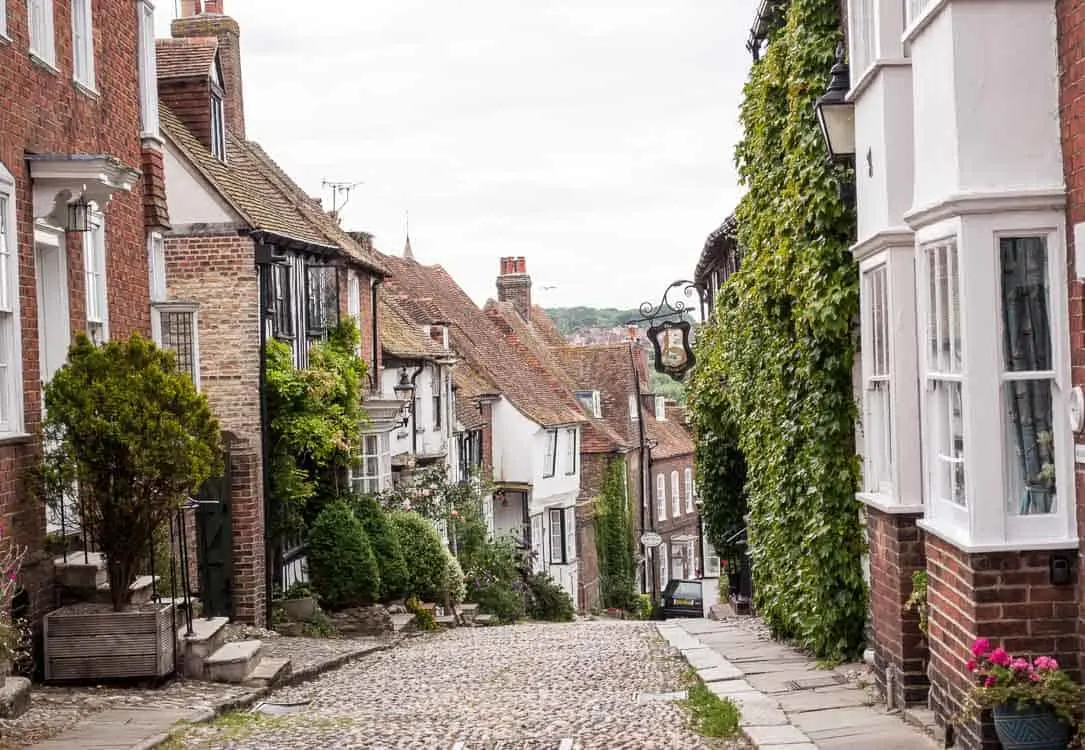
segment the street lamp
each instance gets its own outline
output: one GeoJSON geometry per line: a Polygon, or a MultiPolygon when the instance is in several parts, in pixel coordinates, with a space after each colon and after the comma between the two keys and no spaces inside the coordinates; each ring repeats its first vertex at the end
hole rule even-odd
{"type": "Polygon", "coordinates": [[[399,380],[393,389],[398,400],[404,401],[403,410],[402,426],[406,428],[413,410],[415,386],[408,378],[407,372],[406,368],[401,368],[399,380]]]}
{"type": "Polygon", "coordinates": [[[831,70],[831,78],[827,91],[816,101],[815,110],[831,163],[853,163],[856,152],[855,125],[855,108],[853,102],[848,101],[847,96],[850,89],[850,76],[849,67],[845,61],[843,43],[837,47],[836,61],[831,70]]]}

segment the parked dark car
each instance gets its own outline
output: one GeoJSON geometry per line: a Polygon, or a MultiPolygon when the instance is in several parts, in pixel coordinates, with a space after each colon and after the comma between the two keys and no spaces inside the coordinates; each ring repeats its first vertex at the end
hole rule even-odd
{"type": "Polygon", "coordinates": [[[671,579],[664,589],[660,604],[661,609],[660,613],[664,619],[670,617],[694,617],[699,618],[704,616],[703,606],[704,602],[702,585],[701,581],[689,580],[671,579]]]}

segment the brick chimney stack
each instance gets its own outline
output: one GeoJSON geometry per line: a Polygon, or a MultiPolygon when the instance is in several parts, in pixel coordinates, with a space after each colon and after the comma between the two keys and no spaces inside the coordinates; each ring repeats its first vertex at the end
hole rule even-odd
{"type": "Polygon", "coordinates": [[[229,132],[241,139],[246,139],[240,45],[240,29],[236,20],[224,14],[223,0],[182,0],[180,17],[171,23],[171,34],[174,38],[213,37],[218,38],[224,95],[223,102],[226,125],[229,132]]]}
{"type": "Polygon", "coordinates": [[[531,292],[531,279],[526,270],[526,259],[522,257],[502,257],[500,261],[500,273],[497,279],[497,285],[498,299],[503,302],[510,302],[525,321],[530,320],[532,307],[531,292]]]}

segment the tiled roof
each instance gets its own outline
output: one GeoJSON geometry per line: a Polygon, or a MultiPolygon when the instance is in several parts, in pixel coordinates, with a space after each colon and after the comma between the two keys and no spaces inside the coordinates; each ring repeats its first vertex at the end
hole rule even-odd
{"type": "Polygon", "coordinates": [[[483,375],[473,368],[469,362],[460,362],[453,371],[453,380],[457,390],[455,402],[457,420],[467,429],[476,429],[484,426],[484,419],[474,400],[480,396],[498,393],[497,387],[483,375]]]}
{"type": "Polygon", "coordinates": [[[450,335],[454,350],[474,368],[494,383],[498,391],[518,409],[535,422],[546,427],[585,423],[587,418],[570,391],[556,386],[547,373],[527,361],[499,332],[493,323],[470,299],[441,266],[423,266],[413,261],[391,256],[381,256],[381,262],[393,272],[387,284],[409,302],[408,313],[423,312],[431,323],[441,319],[451,324],[450,335]]]}
{"type": "Polygon", "coordinates": [[[424,334],[420,326],[405,315],[399,304],[386,293],[382,291],[379,302],[379,330],[382,348],[385,354],[406,359],[433,359],[451,354],[435,341],[424,334]]]}
{"type": "Polygon", "coordinates": [[[170,38],[156,39],[156,55],[157,77],[161,79],[204,77],[210,77],[218,46],[217,37],[189,37],[187,38],[170,38]]]}
{"type": "Polygon", "coordinates": [[[639,444],[639,426],[630,418],[630,396],[636,396],[634,367],[629,344],[575,347],[566,346],[556,350],[563,368],[574,381],[578,390],[598,390],[600,394],[602,417],[614,433],[620,436],[625,444],[632,446],[639,444]]]}
{"type": "Polygon", "coordinates": [[[694,273],[694,280],[702,284],[714,268],[719,267],[728,269],[729,273],[736,271],[743,255],[737,243],[737,222],[733,213],[715,230],[707,238],[697,263],[694,273]]]}
{"type": "Polygon", "coordinates": [[[654,459],[664,459],[690,455],[694,454],[694,444],[689,434],[683,426],[674,420],[658,421],[654,418],[654,414],[649,408],[644,410],[646,432],[649,439],[655,443],[651,450],[651,454],[654,459]]]}
{"type": "Polygon", "coordinates": [[[535,305],[531,311],[531,321],[535,331],[545,343],[553,347],[558,347],[566,345],[568,341],[561,333],[556,324],[549,316],[542,307],[535,305]]]}

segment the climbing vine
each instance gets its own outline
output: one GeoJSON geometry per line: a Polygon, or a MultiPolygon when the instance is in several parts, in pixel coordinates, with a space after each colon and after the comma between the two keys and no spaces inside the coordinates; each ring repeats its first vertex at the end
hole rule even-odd
{"type": "Polygon", "coordinates": [[[602,601],[605,607],[630,610],[634,607],[635,567],[632,518],[626,491],[625,462],[621,459],[611,459],[604,473],[599,495],[594,501],[595,519],[595,541],[600,573],[602,601]]]}
{"type": "MultiPolygon", "coordinates": [[[[696,421],[703,424],[732,419],[747,466],[745,488],[749,506],[749,540],[758,609],[777,636],[794,639],[824,658],[855,654],[861,646],[867,597],[860,562],[864,543],[854,496],[860,470],[853,441],[856,410],[852,389],[853,323],[858,311],[857,271],[847,248],[854,229],[854,213],[839,200],[838,185],[852,175],[828,165],[813,106],[825,87],[840,36],[837,0],[792,0],[761,61],[753,65],[740,113],[745,135],[735,150],[738,173],[747,190],[735,213],[744,265],[724,285],[713,333],[700,337],[698,359],[702,369],[695,381],[702,390],[690,397],[696,421]],[[709,379],[724,384],[718,394],[704,388],[709,379]]],[[[702,492],[710,491],[715,469],[702,463],[702,492]]]]}
{"type": "Polygon", "coordinates": [[[278,517],[271,520],[277,531],[288,534],[301,531],[316,518],[325,503],[339,494],[343,477],[349,465],[351,448],[358,444],[365,416],[361,406],[367,363],[356,354],[359,334],[354,322],[346,320],[330,332],[326,340],[310,347],[308,368],[295,368],[290,346],[277,340],[267,341],[267,380],[271,438],[269,482],[278,517]]]}

